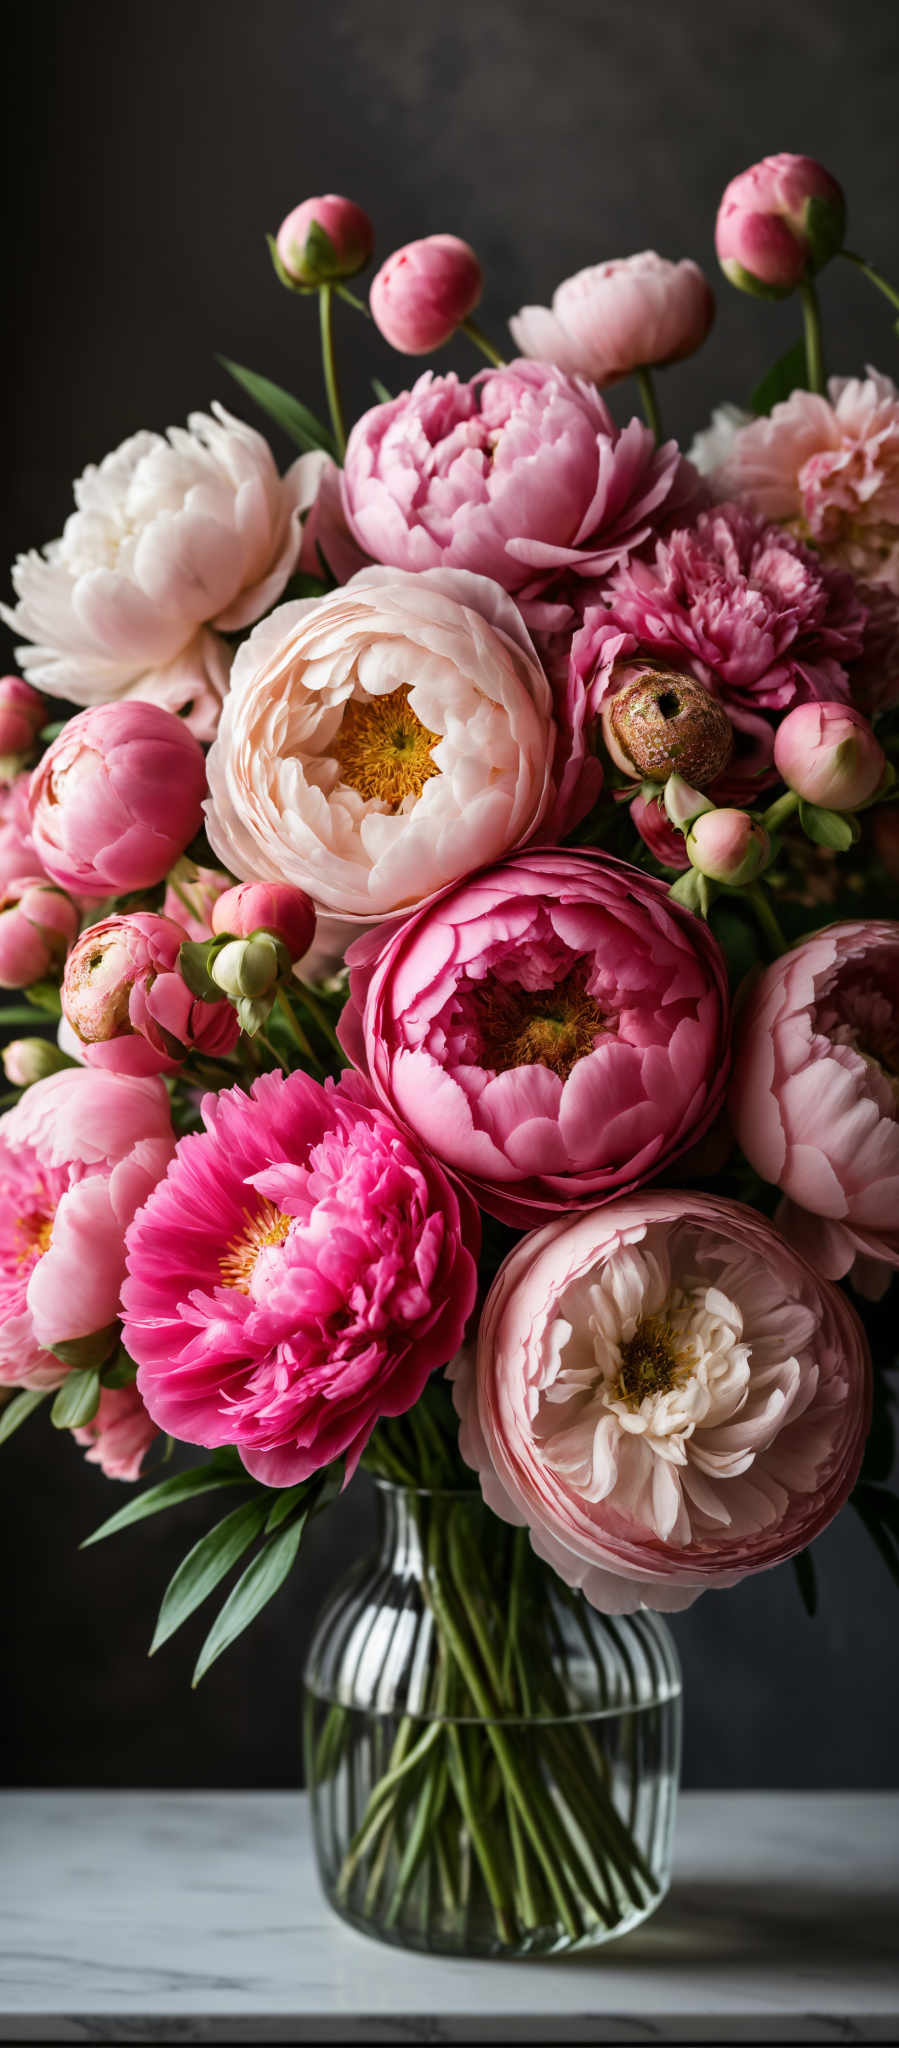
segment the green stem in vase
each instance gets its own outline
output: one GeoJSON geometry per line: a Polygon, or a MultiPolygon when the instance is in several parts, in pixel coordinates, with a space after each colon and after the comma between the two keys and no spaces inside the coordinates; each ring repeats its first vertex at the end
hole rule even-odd
{"type": "Polygon", "coordinates": [[[346,433],[337,378],[333,343],[332,320],[332,285],[323,283],[319,288],[320,333],[325,386],[338,460],[342,464],[346,449],[346,433]]]}

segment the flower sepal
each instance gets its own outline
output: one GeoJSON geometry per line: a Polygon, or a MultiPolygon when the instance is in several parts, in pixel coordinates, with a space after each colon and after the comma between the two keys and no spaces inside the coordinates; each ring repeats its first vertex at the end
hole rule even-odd
{"type": "Polygon", "coordinates": [[[840,852],[845,852],[860,838],[860,828],[856,819],[852,815],[828,809],[800,800],[799,807],[799,820],[806,837],[815,845],[840,852]]]}

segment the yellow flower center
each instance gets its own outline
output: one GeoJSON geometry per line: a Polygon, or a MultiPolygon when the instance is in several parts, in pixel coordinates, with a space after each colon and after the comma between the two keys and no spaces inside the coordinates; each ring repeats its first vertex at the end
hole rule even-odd
{"type": "Polygon", "coordinates": [[[55,1217],[37,1210],[19,1217],[16,1221],[15,1230],[21,1246],[16,1253],[16,1260],[19,1264],[29,1261],[36,1262],[48,1249],[51,1242],[55,1217]]]}
{"type": "Polygon", "coordinates": [[[597,1037],[605,1027],[602,1011],[587,990],[584,967],[575,967],[563,980],[548,989],[533,991],[492,980],[476,993],[475,1005],[482,1044],[481,1063],[498,1073],[525,1065],[541,1064],[555,1071],[564,1082],[580,1059],[594,1050],[597,1037]]]}
{"type": "Polygon", "coordinates": [[[648,1316],[639,1319],[633,1335],[621,1345],[619,1370],[612,1388],[613,1397],[633,1410],[638,1410],[645,1398],[667,1393],[689,1376],[695,1361],[691,1347],[677,1347],[671,1323],[662,1317],[648,1316]]]}
{"type": "Polygon", "coordinates": [[[289,1233],[291,1218],[279,1210],[269,1200],[264,1200],[261,1207],[255,1213],[245,1212],[247,1217],[246,1228],[230,1241],[219,1262],[223,1285],[249,1295],[253,1273],[257,1260],[264,1249],[283,1244],[289,1233]]]}
{"type": "Polygon", "coordinates": [[[356,789],[365,799],[383,802],[390,810],[397,811],[407,796],[420,797],[425,782],[440,772],[430,753],[441,736],[425,728],[409,705],[409,686],[404,684],[385,695],[347,701],[341,725],[329,749],[338,763],[342,782],[356,789]]]}

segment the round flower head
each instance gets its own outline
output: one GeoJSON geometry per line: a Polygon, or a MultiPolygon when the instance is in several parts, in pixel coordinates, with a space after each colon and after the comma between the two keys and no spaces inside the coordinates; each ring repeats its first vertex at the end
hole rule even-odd
{"type": "Polygon", "coordinates": [[[529,1527],[534,1550],[603,1612],[685,1608],[707,1587],[726,1586],[797,1553],[816,1537],[843,1504],[857,1475],[871,1412],[870,1362],[862,1328],[844,1296],[814,1272],[756,1211],[699,1193],[661,1190],[610,1203],[526,1237],[501,1267],[482,1312],[475,1359],[467,1352],[453,1369],[462,1453],[478,1472],[485,1498],[499,1517],[529,1527]]]}
{"type": "Polygon", "coordinates": [[[176,1074],[191,1050],[220,1058],[232,1050],[239,1034],[238,1018],[228,1001],[211,1003],[195,998],[180,972],[179,953],[185,937],[184,926],[156,913],[135,912],[106,919],[86,928],[68,956],[61,994],[63,1013],[76,1038],[80,1057],[89,1065],[129,1074],[176,1074]]]}
{"type": "Polygon", "coordinates": [[[124,1290],[126,1347],[139,1364],[139,1390],[157,1426],[195,1444],[237,1446],[247,1469],[269,1486],[291,1485],[340,1456],[352,1472],[379,1416],[400,1415],[417,1400],[431,1371],[454,1355],[474,1301],[478,1234],[475,1212],[432,1161],[406,1138],[355,1076],[322,1087],[302,1073],[262,1075],[247,1096],[237,1089],[204,1099],[205,1134],[181,1139],[170,1172],[128,1234],[129,1277],[124,1290]]]}
{"type": "Polygon", "coordinates": [[[43,878],[25,877],[13,882],[0,893],[0,988],[22,988],[49,976],[59,968],[79,928],[79,912],[69,897],[43,878]]]}
{"type": "Polygon", "coordinates": [[[661,365],[681,360],[702,346],[712,324],[715,309],[714,296],[701,270],[691,259],[673,263],[649,251],[587,267],[564,281],[554,292],[551,307],[526,306],[508,322],[513,339],[522,356],[551,362],[569,374],[589,379],[600,385],[610,385],[642,366],[661,365]]]}
{"type": "Polygon", "coordinates": [[[301,201],[282,221],[276,239],[277,256],[286,281],[308,288],[355,275],[368,263],[372,252],[374,237],[371,220],[355,202],[334,193],[301,201]]]}
{"type": "Polygon", "coordinates": [[[716,226],[716,248],[722,268],[732,284],[753,294],[776,298],[789,295],[807,274],[817,270],[840,250],[845,232],[846,210],[842,188],[823,166],[808,157],[782,152],[761,160],[730,181],[721,200],[716,226]]]}
{"type": "Polygon", "coordinates": [[[398,352],[412,355],[427,354],[446,343],[478,304],[482,291],[482,273],[477,257],[469,245],[454,235],[437,234],[406,245],[392,253],[377,273],[370,290],[371,314],[382,335],[398,352]]]}
{"type": "Polygon", "coordinates": [[[84,900],[137,890],[161,881],[200,827],[206,782],[204,758],[200,744],[177,716],[153,703],[133,702],[93,706],[67,722],[32,774],[29,795],[32,832],[41,863],[59,885],[84,900]]]}
{"type": "Polygon", "coordinates": [[[650,1178],[701,1135],[720,1105],[727,1062],[728,1022],[726,971],[718,946],[704,924],[669,901],[665,886],[618,862],[590,852],[527,852],[464,882],[393,932],[369,934],[350,950],[351,995],[339,1028],[350,1058],[367,1069],[382,1099],[465,1182],[488,1212],[523,1226],[650,1178]]]}

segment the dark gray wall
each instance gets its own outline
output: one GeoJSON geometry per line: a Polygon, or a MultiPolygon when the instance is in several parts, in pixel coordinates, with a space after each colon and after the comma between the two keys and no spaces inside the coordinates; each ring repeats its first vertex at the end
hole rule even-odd
{"type": "MultiPolygon", "coordinates": [[[[9,327],[3,560],[58,533],[70,505],[70,478],[139,426],[163,427],[230,390],[213,357],[220,349],[320,402],[314,312],[275,285],[262,237],[301,196],[330,187],[355,195],[375,216],[380,253],[416,234],[454,229],[476,244],[488,276],[482,319],[499,340],[506,314],[588,261],[646,246],[699,257],[713,274],[713,215],[725,179],[764,152],[788,147],[820,156],[847,185],[854,243],[895,273],[897,14],[890,0],[766,0],[714,10],[703,0],[626,8],[590,0],[331,0],[326,8],[280,0],[158,0],[152,5],[65,2],[7,11],[4,27],[14,89],[6,121],[12,202],[4,247],[9,327]]],[[[191,1695],[189,1677],[201,1621],[147,1665],[145,1654],[162,1585],[206,1516],[190,1507],[91,1553],[75,1548],[120,1496],[38,1420],[1,1451],[6,1690],[3,1753],[10,1782],[291,1785],[297,1779],[297,1681],[311,1616],[323,1593],[372,1528],[365,1481],[310,1535],[300,1573],[250,1636],[191,1695]]],[[[848,1514],[817,1545],[823,1598],[817,1621],[805,1619],[789,1567],[701,1603],[675,1625],[688,1681],[686,1777],[689,1784],[891,1784],[897,1781],[895,1710],[899,1593],[848,1514]]],[[[717,327],[703,355],[661,381],[667,421],[687,436],[723,395],[741,396],[795,333],[794,308],[752,304],[723,286],[717,327]]],[[[893,369],[898,355],[888,316],[848,269],[823,281],[832,366],[850,371],[868,356],[893,369]]],[[[372,372],[399,387],[399,362],[348,313],[341,339],[351,403],[365,405],[372,372]]],[[[477,367],[466,349],[445,363],[477,367]]]]}

